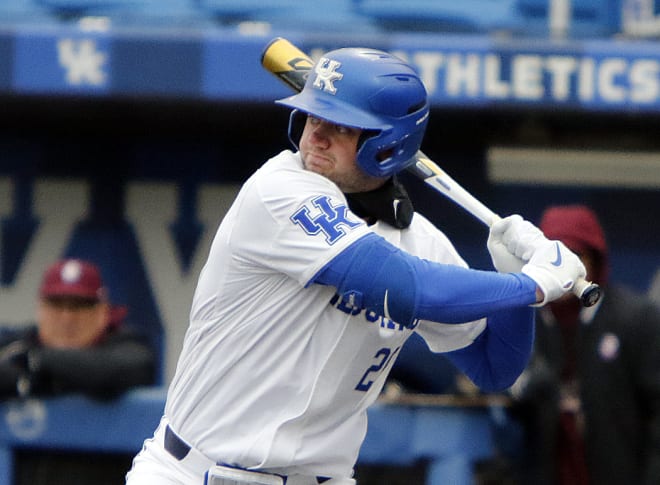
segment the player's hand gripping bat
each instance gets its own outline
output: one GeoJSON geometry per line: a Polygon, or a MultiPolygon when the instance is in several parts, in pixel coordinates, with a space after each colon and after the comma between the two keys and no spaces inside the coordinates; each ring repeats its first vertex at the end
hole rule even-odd
{"type": "MultiPolygon", "coordinates": [[[[466,210],[489,227],[501,218],[467,191],[435,163],[419,150],[415,156],[415,162],[407,169],[431,187],[444,195],[466,210]]],[[[263,67],[288,85],[298,93],[302,90],[308,75],[314,64],[311,58],[287,40],[282,38],[275,38],[264,49],[261,60],[263,67]]],[[[592,306],[599,300],[602,294],[602,290],[599,286],[584,279],[578,279],[573,288],[573,293],[579,297],[584,306],[592,306]]]]}

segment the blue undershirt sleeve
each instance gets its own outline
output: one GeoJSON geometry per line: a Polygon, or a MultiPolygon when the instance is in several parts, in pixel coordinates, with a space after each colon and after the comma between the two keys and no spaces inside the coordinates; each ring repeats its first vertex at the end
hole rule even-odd
{"type": "Polygon", "coordinates": [[[533,348],[535,313],[533,307],[524,307],[497,312],[488,316],[486,329],[467,347],[443,354],[460,370],[466,375],[482,390],[486,392],[496,392],[501,391],[511,386],[527,365],[533,348]]]}
{"type": "Polygon", "coordinates": [[[334,286],[338,289],[338,293],[354,305],[372,310],[403,325],[410,326],[417,319],[448,323],[460,323],[476,320],[502,310],[524,307],[536,301],[536,283],[524,274],[503,274],[432,262],[410,255],[373,233],[365,236],[348,247],[327,264],[310,282],[334,286]]]}
{"type": "Polygon", "coordinates": [[[465,374],[481,389],[487,392],[499,391],[512,385],[526,365],[532,350],[534,335],[534,308],[528,306],[536,300],[536,283],[524,274],[506,274],[468,269],[456,266],[436,263],[418,258],[402,251],[375,234],[369,234],[353,244],[333,259],[311,282],[335,286],[340,294],[355,305],[372,310],[404,325],[410,325],[417,319],[448,323],[465,322],[487,317],[487,327],[469,346],[445,354],[452,363],[465,374]]]}

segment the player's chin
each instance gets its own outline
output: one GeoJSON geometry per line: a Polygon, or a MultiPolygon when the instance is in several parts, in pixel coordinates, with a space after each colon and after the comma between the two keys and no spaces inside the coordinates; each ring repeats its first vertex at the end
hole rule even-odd
{"type": "Polygon", "coordinates": [[[334,167],[333,162],[329,159],[325,157],[319,156],[313,154],[309,154],[305,157],[304,164],[305,168],[310,171],[326,176],[331,172],[334,167]]]}

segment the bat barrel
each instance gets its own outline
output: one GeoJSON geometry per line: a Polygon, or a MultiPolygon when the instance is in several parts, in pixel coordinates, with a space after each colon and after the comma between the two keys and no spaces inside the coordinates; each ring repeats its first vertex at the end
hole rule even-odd
{"type": "Polygon", "coordinates": [[[298,92],[303,88],[309,73],[313,65],[313,61],[303,52],[286,39],[277,36],[263,49],[261,61],[264,68],[271,72],[295,91],[298,92]]]}

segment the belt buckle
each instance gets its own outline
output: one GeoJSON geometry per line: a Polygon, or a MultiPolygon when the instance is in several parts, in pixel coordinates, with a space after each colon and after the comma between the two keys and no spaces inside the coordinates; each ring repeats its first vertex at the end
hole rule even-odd
{"type": "Polygon", "coordinates": [[[285,485],[286,481],[282,476],[271,474],[246,470],[220,465],[212,466],[206,473],[204,485],[238,485],[242,484],[249,485],[285,485]]]}

